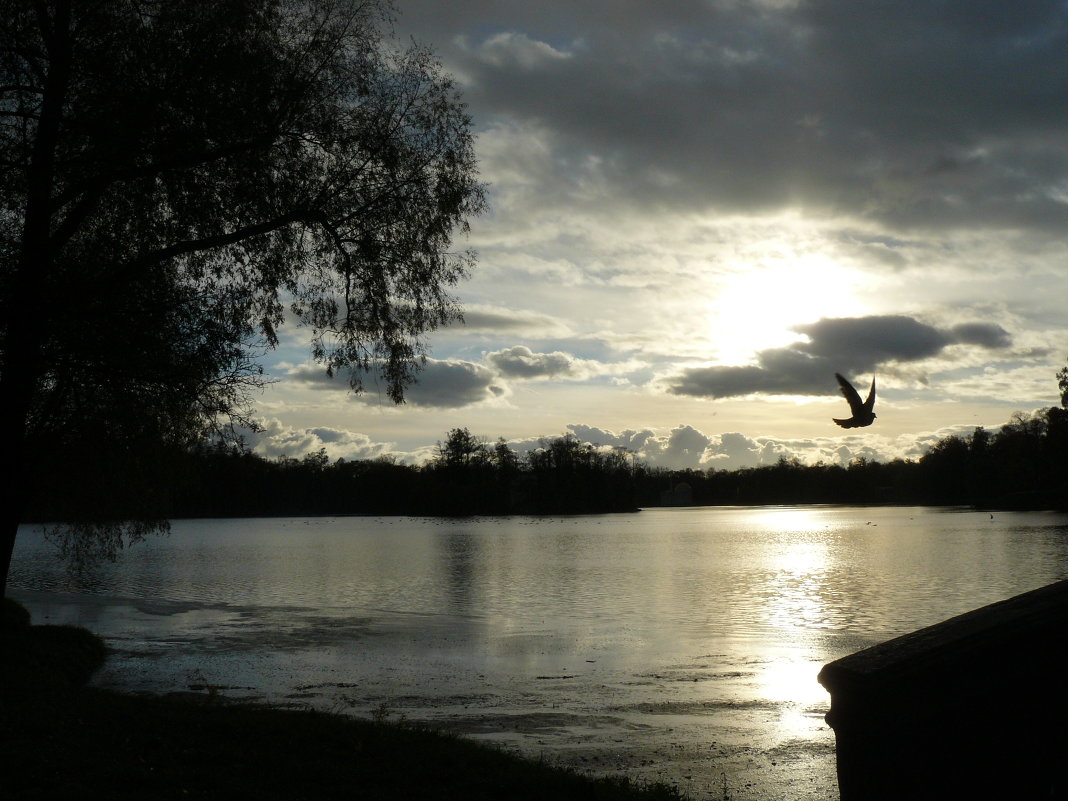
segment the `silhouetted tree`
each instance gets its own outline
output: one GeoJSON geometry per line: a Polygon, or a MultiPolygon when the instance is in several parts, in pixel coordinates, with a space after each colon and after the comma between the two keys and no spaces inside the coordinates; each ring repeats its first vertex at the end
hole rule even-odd
{"type": "Polygon", "coordinates": [[[1061,395],[1061,406],[1068,409],[1068,366],[1066,366],[1057,373],[1058,385],[1061,395]]]}
{"type": "Polygon", "coordinates": [[[491,458],[498,472],[508,475],[514,474],[519,468],[519,458],[517,453],[513,449],[509,447],[506,441],[503,437],[499,437],[492,450],[491,458]]]}
{"type": "Polygon", "coordinates": [[[525,481],[523,488],[527,510],[540,513],[574,513],[612,511],[629,511],[637,508],[638,489],[627,452],[623,449],[605,449],[583,442],[570,433],[560,437],[540,440],[540,447],[530,452],[525,459],[525,481]]]}
{"type": "Polygon", "coordinates": [[[473,255],[451,248],[452,235],[482,209],[468,116],[448,76],[425,48],[396,48],[382,38],[392,16],[388,0],[169,0],[166,4],[133,0],[0,0],[0,411],[0,432],[10,476],[0,491],[0,580],[5,581],[17,527],[31,490],[49,479],[49,460],[66,453],[108,453],[116,472],[94,471],[81,477],[97,487],[64,511],[75,535],[114,550],[126,538],[166,527],[149,502],[121,513],[90,501],[128,485],[130,498],[149,485],[140,466],[158,444],[185,446],[209,430],[248,420],[249,394],[260,382],[255,349],[273,347],[288,297],[296,318],[310,328],[314,356],[329,372],[342,371],[358,391],[365,371],[376,371],[397,402],[425,352],[423,333],[459,315],[446,289],[466,273],[473,255]]]}
{"type": "Polygon", "coordinates": [[[485,464],[489,463],[489,452],[483,439],[474,435],[466,428],[456,428],[449,431],[444,443],[439,442],[436,462],[445,467],[454,468],[485,464]]]}

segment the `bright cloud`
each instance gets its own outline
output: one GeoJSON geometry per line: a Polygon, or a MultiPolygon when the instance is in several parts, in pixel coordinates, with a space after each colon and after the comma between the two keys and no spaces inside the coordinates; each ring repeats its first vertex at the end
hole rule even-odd
{"type": "Polygon", "coordinates": [[[325,448],[332,459],[363,460],[394,454],[393,443],[376,442],[366,434],[322,427],[316,428],[298,429],[287,426],[276,418],[258,420],[261,431],[243,429],[240,433],[246,445],[255,452],[269,458],[282,456],[299,457],[325,448]]]}

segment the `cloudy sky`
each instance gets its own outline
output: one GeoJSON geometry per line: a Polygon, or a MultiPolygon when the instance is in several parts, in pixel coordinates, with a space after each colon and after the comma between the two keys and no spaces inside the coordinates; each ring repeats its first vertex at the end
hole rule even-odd
{"type": "Polygon", "coordinates": [[[1068,8],[1062,0],[474,0],[399,0],[398,34],[430,45],[457,79],[475,122],[482,177],[489,185],[490,212],[475,220],[468,244],[479,252],[479,267],[455,292],[466,308],[466,324],[432,334],[433,357],[400,408],[374,388],[356,398],[309,363],[305,334],[292,330],[266,363],[277,381],[257,403],[267,430],[254,441],[261,453],[298,455],[325,446],[332,457],[363,458],[390,453],[416,461],[454,426],[522,445],[570,431],[592,443],[627,446],[664,467],[733,468],[795,456],[805,461],[916,456],[937,437],[981,425],[994,429],[1011,416],[1059,402],[1055,373],[1068,359],[1068,8]],[[879,389],[875,426],[845,432],[830,417],[848,415],[833,373],[842,371],[864,390],[875,373],[879,389]]]}

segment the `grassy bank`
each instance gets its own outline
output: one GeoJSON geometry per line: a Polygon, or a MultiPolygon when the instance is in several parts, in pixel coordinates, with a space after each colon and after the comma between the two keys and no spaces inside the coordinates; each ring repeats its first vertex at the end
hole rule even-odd
{"type": "Polygon", "coordinates": [[[428,731],[319,713],[266,709],[224,703],[217,700],[125,695],[81,686],[105,657],[102,642],[86,631],[70,627],[31,626],[19,608],[5,601],[3,628],[0,632],[0,770],[6,799],[258,799],[466,799],[578,799],[628,801],[681,798],[672,788],[661,786],[641,788],[623,779],[595,779],[514,756],[459,738],[428,731]]]}

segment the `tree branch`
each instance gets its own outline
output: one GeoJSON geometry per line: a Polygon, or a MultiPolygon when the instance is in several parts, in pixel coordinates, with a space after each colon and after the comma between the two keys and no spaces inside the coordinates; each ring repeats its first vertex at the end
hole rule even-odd
{"type": "Polygon", "coordinates": [[[203,166],[228,157],[250,152],[260,148],[268,149],[276,137],[271,136],[213,149],[179,155],[167,160],[152,162],[141,167],[120,169],[109,175],[98,175],[73,185],[57,196],[54,201],[55,208],[60,208],[85,193],[95,191],[102,193],[109,185],[126,181],[153,177],[172,170],[187,169],[203,166]]]}
{"type": "Polygon", "coordinates": [[[40,87],[36,87],[28,85],[14,84],[10,84],[8,85],[0,85],[0,92],[23,92],[42,95],[44,94],[44,89],[40,87]]]}
{"type": "Polygon", "coordinates": [[[180,256],[216,249],[239,243],[247,239],[271,233],[294,223],[323,223],[321,216],[309,210],[295,210],[268,220],[240,228],[234,231],[201,238],[181,241],[158,250],[152,251],[120,265],[120,270],[124,273],[154,264],[158,264],[180,256]]]}
{"type": "Polygon", "coordinates": [[[56,227],[51,237],[50,241],[55,252],[59,252],[62,248],[74,235],[82,224],[96,208],[103,193],[103,186],[85,192],[66,216],[56,227]]]}

